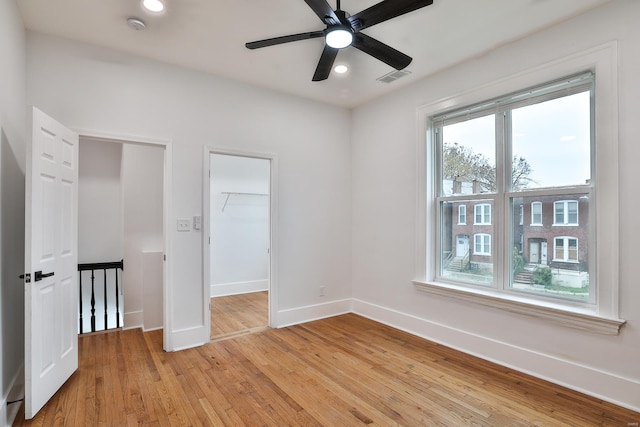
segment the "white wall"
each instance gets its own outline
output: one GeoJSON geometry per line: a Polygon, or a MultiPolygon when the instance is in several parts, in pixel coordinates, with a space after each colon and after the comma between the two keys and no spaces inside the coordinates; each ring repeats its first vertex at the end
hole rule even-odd
{"type": "Polygon", "coordinates": [[[146,252],[164,252],[163,229],[163,185],[164,149],[159,147],[130,144],[124,144],[122,148],[122,195],[124,230],[124,269],[123,273],[124,293],[124,322],[125,328],[143,327],[145,330],[156,329],[162,326],[162,322],[158,324],[157,319],[162,317],[162,280],[145,281],[145,264],[148,278],[152,276],[152,265],[161,270],[155,272],[155,277],[162,277],[162,264],[149,262],[146,252]],[[145,298],[145,294],[150,296],[155,293],[154,298],[145,298]]]}
{"type": "Polygon", "coordinates": [[[259,291],[268,289],[269,208],[270,160],[215,154],[211,154],[211,181],[210,192],[211,208],[210,212],[211,222],[210,268],[211,296],[217,296],[259,291]],[[223,192],[249,193],[254,195],[227,195],[223,192]],[[255,196],[262,193],[266,196],[255,196]]]}
{"type": "Polygon", "coordinates": [[[82,138],[79,147],[78,211],[78,263],[110,262],[119,261],[123,256],[123,234],[121,185],[120,180],[122,157],[122,144],[103,141],[98,141],[82,138]]]}
{"type": "Polygon", "coordinates": [[[639,255],[640,228],[636,217],[640,207],[637,188],[637,160],[640,156],[640,146],[637,141],[640,130],[640,82],[640,34],[637,23],[640,12],[640,3],[635,0],[620,0],[608,5],[449,69],[404,89],[354,110],[353,115],[352,189],[353,195],[353,280],[354,306],[356,311],[432,339],[601,397],[640,410],[640,294],[635,266],[639,255]],[[619,40],[619,84],[620,214],[620,316],[628,321],[619,336],[605,336],[569,328],[534,318],[417,291],[411,282],[416,272],[415,246],[418,227],[416,219],[416,111],[419,107],[614,40],[619,40]]]}
{"type": "Polygon", "coordinates": [[[175,228],[176,218],[191,218],[202,213],[202,195],[204,146],[225,147],[237,150],[275,154],[278,162],[278,216],[276,244],[278,251],[276,313],[271,312],[273,324],[284,324],[279,317],[284,311],[288,320],[298,314],[295,310],[314,304],[327,303],[316,316],[336,313],[331,302],[343,301],[351,296],[351,194],[349,186],[350,174],[349,111],[297,98],[117,52],[30,32],[27,39],[28,102],[42,108],[67,126],[117,134],[159,138],[172,141],[172,217],[167,220],[171,227],[169,316],[171,324],[169,348],[181,348],[209,340],[206,328],[205,295],[202,276],[202,232],[179,233],[175,228]],[[318,296],[320,286],[325,286],[325,297],[318,296]],[[328,123],[331,127],[330,138],[326,136],[328,123]]]}
{"type": "Polygon", "coordinates": [[[7,408],[6,401],[21,398],[22,371],[24,355],[24,286],[18,275],[23,273],[24,263],[24,218],[25,158],[27,134],[26,81],[26,46],[25,33],[19,12],[14,1],[1,1],[0,6],[0,88],[0,333],[0,425],[10,425],[13,418],[20,405],[16,403],[7,408]]]}

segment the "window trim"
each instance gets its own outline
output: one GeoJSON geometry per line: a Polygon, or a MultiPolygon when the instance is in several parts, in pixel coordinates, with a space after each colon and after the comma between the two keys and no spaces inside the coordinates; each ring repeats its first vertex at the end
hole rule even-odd
{"type": "Polygon", "coordinates": [[[553,202],[553,226],[579,226],[579,200],[571,200],[559,200],[553,202]],[[572,223],[568,222],[569,220],[569,203],[576,203],[576,222],[572,223]],[[563,219],[564,221],[560,223],[556,221],[556,205],[560,203],[563,204],[563,219]]]}
{"type": "Polygon", "coordinates": [[[458,225],[467,225],[467,221],[466,220],[467,216],[466,211],[466,205],[464,204],[460,204],[458,207],[458,225]],[[464,219],[464,221],[461,221],[462,216],[464,219]],[[461,212],[464,211],[464,212],[462,215],[461,212]]]}
{"type": "Polygon", "coordinates": [[[417,169],[416,202],[417,212],[415,262],[416,270],[414,283],[417,289],[428,292],[535,317],[555,321],[566,326],[598,333],[617,335],[626,321],[619,318],[619,244],[619,184],[617,174],[607,174],[606,170],[616,170],[618,157],[618,90],[617,81],[618,41],[613,41],[486,84],[477,84],[474,89],[432,102],[418,108],[416,112],[417,125],[416,130],[417,169]],[[598,216],[598,222],[594,227],[598,243],[590,255],[589,262],[595,264],[596,295],[597,305],[588,307],[573,305],[569,302],[554,303],[529,298],[525,295],[516,295],[494,292],[490,289],[477,289],[457,286],[436,281],[436,250],[433,238],[437,205],[435,198],[436,183],[427,177],[427,171],[434,167],[435,144],[431,135],[429,118],[446,110],[478,103],[501,94],[513,92],[556,79],[560,76],[574,74],[588,69],[595,71],[596,110],[598,114],[598,125],[595,129],[596,147],[606,143],[607,150],[597,150],[598,156],[593,169],[593,176],[599,191],[589,211],[598,216]]]}
{"type": "Polygon", "coordinates": [[[519,225],[524,225],[524,206],[525,205],[521,204],[519,206],[519,225]]]}
{"type": "Polygon", "coordinates": [[[553,240],[553,257],[552,261],[556,262],[573,263],[579,263],[579,238],[572,236],[556,236],[553,240]],[[567,255],[569,254],[568,247],[569,249],[569,240],[576,240],[576,259],[574,260],[569,259],[567,255]],[[566,258],[556,258],[556,250],[557,246],[556,241],[563,240],[563,252],[566,258]]]}
{"type": "Polygon", "coordinates": [[[474,244],[473,246],[474,250],[473,254],[481,256],[492,256],[492,247],[491,234],[485,233],[474,233],[474,244]],[[483,250],[481,251],[477,251],[477,241],[476,241],[478,237],[482,238],[480,245],[483,250]],[[484,251],[485,246],[488,246],[488,251],[484,251]],[[488,245],[485,241],[486,238],[488,241],[488,245]]]}
{"type": "Polygon", "coordinates": [[[530,225],[533,226],[543,226],[543,209],[542,202],[536,201],[532,202],[531,203],[531,221],[530,225]],[[535,222],[534,215],[535,215],[534,210],[534,205],[539,206],[540,206],[540,214],[539,212],[540,218],[540,222],[535,222]]]}
{"type": "Polygon", "coordinates": [[[474,205],[474,225],[492,225],[492,220],[491,203],[478,203],[474,205]],[[477,222],[478,212],[478,208],[480,208],[480,214],[481,222],[477,222]],[[488,216],[488,222],[484,220],[488,216]],[[488,209],[488,215],[486,211],[487,211],[488,209]]]}

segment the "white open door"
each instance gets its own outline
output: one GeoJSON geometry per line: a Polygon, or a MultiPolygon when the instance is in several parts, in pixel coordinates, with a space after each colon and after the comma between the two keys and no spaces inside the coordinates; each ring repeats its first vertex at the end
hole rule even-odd
{"type": "Polygon", "coordinates": [[[78,135],[34,107],[32,119],[32,139],[27,149],[25,243],[26,254],[25,305],[25,418],[32,418],[72,374],[78,367],[78,336],[77,225],[78,135]]]}

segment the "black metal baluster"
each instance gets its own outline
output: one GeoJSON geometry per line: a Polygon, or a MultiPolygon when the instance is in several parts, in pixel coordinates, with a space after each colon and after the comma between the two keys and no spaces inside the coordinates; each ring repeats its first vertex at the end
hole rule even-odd
{"type": "Polygon", "coordinates": [[[91,332],[95,332],[96,331],[95,320],[95,293],[94,284],[95,280],[94,271],[92,268],[91,273],[91,332]]]}
{"type": "Polygon", "coordinates": [[[114,268],[115,278],[115,291],[116,311],[116,328],[120,328],[120,322],[119,301],[119,297],[118,276],[118,268],[114,268]]]}
{"type": "Polygon", "coordinates": [[[108,278],[108,270],[114,270],[115,278],[116,328],[120,328],[123,324],[120,320],[119,293],[121,284],[118,275],[118,269],[123,270],[123,260],[116,262],[90,263],[84,264],[78,264],[78,270],[80,273],[79,281],[80,287],[79,291],[80,295],[79,307],[80,311],[80,333],[84,333],[83,321],[84,317],[83,311],[82,292],[82,271],[91,271],[91,332],[96,332],[95,305],[96,300],[95,293],[95,270],[103,270],[104,284],[104,316],[105,324],[103,329],[108,331],[108,313],[109,309],[108,296],[109,287],[107,282],[108,278]]]}
{"type": "Polygon", "coordinates": [[[104,275],[104,310],[105,308],[104,315],[104,330],[108,330],[108,318],[107,289],[107,269],[105,268],[103,269],[104,275]]]}
{"type": "Polygon", "coordinates": [[[79,330],[81,335],[83,332],[83,314],[82,293],[82,271],[79,271],[79,330]]]}

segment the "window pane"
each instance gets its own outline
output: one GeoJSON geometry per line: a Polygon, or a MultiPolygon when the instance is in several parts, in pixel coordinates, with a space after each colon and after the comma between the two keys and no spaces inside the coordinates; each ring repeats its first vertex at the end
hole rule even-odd
{"type": "Polygon", "coordinates": [[[564,224],[564,202],[555,202],[554,205],[554,210],[555,214],[554,223],[557,224],[564,224]]]}
{"type": "Polygon", "coordinates": [[[495,132],[495,115],[490,115],[442,127],[443,147],[442,146],[443,162],[442,191],[444,195],[459,194],[476,194],[496,191],[495,132]]]}
{"type": "Polygon", "coordinates": [[[590,169],[591,159],[590,92],[584,92],[516,109],[512,111],[513,169],[513,183],[515,191],[527,188],[539,188],[587,184],[591,177],[590,169]]]}
{"type": "Polygon", "coordinates": [[[539,202],[534,202],[531,204],[532,214],[532,219],[531,223],[537,225],[541,225],[542,223],[542,204],[539,202]]]}
{"type": "Polygon", "coordinates": [[[511,223],[510,242],[512,246],[510,251],[512,276],[511,289],[526,292],[567,298],[588,299],[589,295],[588,252],[589,218],[589,197],[585,194],[564,194],[549,196],[521,197],[511,198],[511,223]],[[518,221],[520,204],[524,207],[525,219],[531,214],[530,210],[537,210],[540,206],[540,224],[536,226],[518,221]],[[568,212],[575,212],[576,223],[572,225],[553,221],[559,216],[557,212],[568,212]],[[573,202],[575,209],[570,207],[573,202]],[[576,201],[566,201],[572,198],[576,201]]]}
{"type": "Polygon", "coordinates": [[[492,203],[487,203],[487,200],[466,200],[462,201],[445,201],[441,203],[441,261],[440,276],[449,280],[477,285],[493,285],[493,268],[492,245],[493,227],[489,224],[476,224],[469,221],[465,224],[460,224],[454,216],[463,209],[469,211],[470,209],[484,219],[486,211],[490,214],[492,203]]]}
{"type": "Polygon", "coordinates": [[[574,201],[568,201],[567,204],[568,216],[567,223],[570,224],[578,224],[578,202],[574,201]]]}

